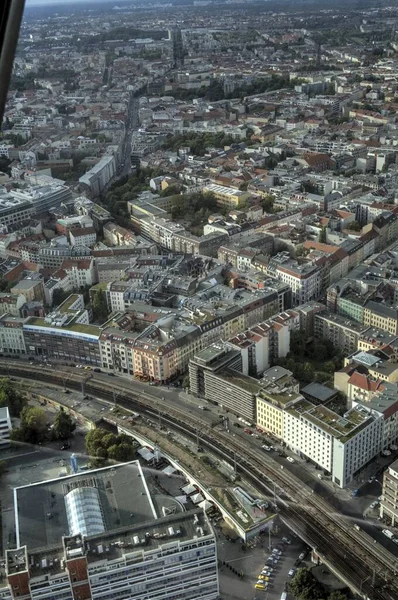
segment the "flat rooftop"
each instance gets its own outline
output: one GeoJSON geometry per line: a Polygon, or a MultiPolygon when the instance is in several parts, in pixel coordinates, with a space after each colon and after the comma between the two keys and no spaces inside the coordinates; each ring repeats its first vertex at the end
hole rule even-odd
{"type": "Polygon", "coordinates": [[[213,536],[213,531],[202,509],[195,509],[181,513],[170,514],[157,520],[151,519],[143,519],[140,523],[118,528],[100,535],[86,537],[82,539],[80,535],[64,538],[64,548],[60,539],[56,547],[41,549],[27,553],[32,577],[45,575],[50,572],[55,573],[60,572],[60,560],[71,552],[75,556],[86,555],[89,565],[100,561],[121,559],[126,553],[131,558],[139,561],[143,560],[143,552],[171,543],[177,544],[186,542],[196,537],[213,536]]]}
{"type": "Polygon", "coordinates": [[[60,332],[69,330],[77,333],[81,333],[95,336],[99,336],[101,332],[101,328],[94,325],[74,323],[74,322],[68,324],[63,327],[52,325],[51,323],[47,323],[44,318],[38,317],[30,317],[26,323],[25,329],[27,329],[31,326],[41,327],[46,328],[54,329],[58,329],[60,332]]]}
{"type": "MultiPolygon", "coordinates": [[[[89,471],[82,472],[72,475],[16,488],[14,494],[15,512],[18,516],[16,526],[18,546],[27,545],[29,550],[59,545],[62,536],[70,534],[65,501],[66,494],[77,487],[95,487],[98,491],[101,510],[103,517],[105,532],[122,527],[133,527],[147,521],[157,518],[157,513],[140,465],[137,460],[126,464],[89,471]]],[[[65,468],[60,468],[60,472],[65,472],[65,468]]]]}

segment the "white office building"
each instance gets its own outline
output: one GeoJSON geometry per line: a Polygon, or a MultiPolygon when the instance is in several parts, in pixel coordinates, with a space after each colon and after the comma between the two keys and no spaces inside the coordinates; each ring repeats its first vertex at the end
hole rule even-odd
{"type": "Polygon", "coordinates": [[[306,458],[319,466],[332,477],[332,481],[342,488],[346,487],[366,464],[379,454],[382,449],[383,429],[383,414],[372,413],[359,405],[346,413],[343,417],[322,405],[316,406],[306,400],[301,400],[284,411],[283,432],[283,437],[288,447],[301,457],[306,458]]]}

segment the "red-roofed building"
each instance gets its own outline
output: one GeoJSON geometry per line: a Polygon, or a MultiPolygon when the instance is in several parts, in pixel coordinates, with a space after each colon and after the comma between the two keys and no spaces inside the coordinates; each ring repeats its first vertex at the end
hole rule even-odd
{"type": "Polygon", "coordinates": [[[368,375],[355,371],[348,380],[347,395],[349,401],[364,402],[369,402],[377,392],[383,391],[384,387],[382,380],[374,380],[368,375]]]}
{"type": "Polygon", "coordinates": [[[335,168],[336,164],[334,160],[328,155],[324,153],[309,153],[304,155],[303,159],[307,166],[311,168],[314,172],[322,172],[326,170],[331,170],[335,168]]]}

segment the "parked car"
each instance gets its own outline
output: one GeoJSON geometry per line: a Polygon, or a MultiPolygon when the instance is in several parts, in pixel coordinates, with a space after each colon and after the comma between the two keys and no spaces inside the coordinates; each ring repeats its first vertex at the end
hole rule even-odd
{"type": "Polygon", "coordinates": [[[244,431],[245,433],[251,435],[253,434],[252,430],[248,429],[250,428],[245,428],[244,431]]]}
{"type": "Polygon", "coordinates": [[[287,459],[290,463],[294,463],[295,461],[292,457],[288,456],[287,459]]]}
{"type": "Polygon", "coordinates": [[[384,456],[389,456],[391,455],[391,451],[389,450],[384,450],[380,453],[384,456]]]}
{"type": "Polygon", "coordinates": [[[372,509],[378,508],[376,507],[380,504],[379,503],[378,501],[375,501],[371,503],[369,508],[372,509]]]}
{"type": "Polygon", "coordinates": [[[300,552],[299,558],[300,560],[304,560],[305,556],[306,556],[306,552],[302,552],[301,554],[300,552]]]}
{"type": "Polygon", "coordinates": [[[291,540],[289,538],[285,537],[282,538],[282,542],[283,542],[289,545],[291,544],[291,540]]]}
{"type": "Polygon", "coordinates": [[[66,443],[61,446],[61,450],[66,450],[70,448],[70,444],[68,443],[66,443]]]}
{"type": "Polygon", "coordinates": [[[260,580],[255,584],[255,589],[259,589],[264,590],[266,589],[266,586],[264,582],[260,580]]]}
{"type": "Polygon", "coordinates": [[[263,444],[262,447],[262,449],[268,452],[271,450],[271,447],[265,444],[263,444]]]}
{"type": "Polygon", "coordinates": [[[295,568],[291,568],[288,573],[289,578],[290,577],[293,577],[295,574],[296,570],[295,568]]]}
{"type": "Polygon", "coordinates": [[[376,478],[373,476],[372,476],[368,479],[368,483],[373,483],[373,480],[374,482],[376,478]]]}
{"type": "Polygon", "coordinates": [[[394,451],[398,450],[398,446],[394,444],[391,444],[390,446],[390,450],[394,451]]]}

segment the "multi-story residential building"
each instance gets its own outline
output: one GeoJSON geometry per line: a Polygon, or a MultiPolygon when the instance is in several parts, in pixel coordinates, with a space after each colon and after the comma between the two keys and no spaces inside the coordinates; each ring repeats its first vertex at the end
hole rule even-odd
{"type": "Polygon", "coordinates": [[[328,339],[338,348],[342,350],[347,354],[352,354],[358,347],[358,342],[361,335],[365,332],[367,328],[360,324],[336,314],[324,311],[315,315],[315,336],[319,339],[328,339]]]}
{"type": "Polygon", "coordinates": [[[347,398],[351,405],[356,402],[365,403],[369,402],[372,398],[374,396],[384,388],[383,384],[379,379],[374,379],[368,375],[355,371],[349,378],[347,384],[347,398]]]}
{"type": "Polygon", "coordinates": [[[95,260],[91,258],[85,259],[66,259],[61,265],[61,270],[64,271],[69,279],[70,288],[77,291],[87,286],[92,286],[98,282],[98,277],[95,260]]]}
{"type": "Polygon", "coordinates": [[[10,434],[12,427],[9,411],[8,407],[0,407],[0,448],[4,448],[10,444],[10,434]]]}
{"type": "Polygon", "coordinates": [[[244,290],[233,290],[222,285],[214,285],[211,289],[198,293],[194,296],[188,297],[182,302],[178,311],[172,311],[160,318],[137,337],[134,347],[134,365],[136,374],[163,381],[185,371],[191,358],[200,350],[217,341],[230,339],[239,332],[278,312],[278,294],[272,290],[266,290],[250,294],[244,290]]]}
{"type": "Polygon", "coordinates": [[[125,331],[112,327],[107,327],[102,331],[99,342],[100,348],[101,364],[104,368],[126,373],[132,375],[134,374],[134,344],[139,333],[134,331],[125,331]]]}
{"type": "Polygon", "coordinates": [[[299,386],[297,381],[292,377],[292,373],[283,367],[275,366],[266,371],[263,375],[261,380],[262,388],[256,398],[256,423],[258,427],[265,431],[270,433],[280,439],[283,439],[284,429],[284,421],[285,409],[303,397],[299,393],[299,386]]]}
{"type": "Polygon", "coordinates": [[[203,187],[203,191],[213,194],[215,196],[218,206],[222,207],[226,207],[231,209],[238,208],[243,205],[250,196],[249,192],[242,191],[236,188],[229,187],[211,183],[203,187]]]}
{"type": "Polygon", "coordinates": [[[170,495],[166,517],[161,511],[162,501],[149,489],[144,473],[137,461],[50,480],[17,488],[15,495],[15,510],[18,515],[16,530],[16,548],[6,550],[6,574],[4,587],[0,591],[0,598],[9,600],[17,598],[66,600],[81,598],[93,600],[111,600],[117,595],[118,600],[157,598],[161,600],[216,600],[219,595],[216,543],[214,532],[203,510],[197,509],[181,512],[180,505],[170,495]],[[28,524],[35,506],[51,497],[51,506],[56,506],[57,518],[52,519],[50,536],[45,525],[49,515],[43,512],[35,517],[36,527],[32,529],[28,524]]]}
{"type": "Polygon", "coordinates": [[[91,247],[96,243],[97,235],[96,230],[92,227],[81,227],[79,228],[74,228],[69,231],[69,235],[71,246],[86,246],[91,247]]]}
{"type": "Polygon", "coordinates": [[[44,281],[39,274],[35,274],[38,275],[34,278],[32,277],[30,278],[22,279],[11,288],[11,293],[17,296],[19,295],[23,295],[27,301],[42,300],[44,299],[44,281]]]}
{"type": "Polygon", "coordinates": [[[267,273],[277,278],[290,286],[292,290],[292,297],[293,307],[318,298],[321,292],[321,273],[318,266],[310,263],[299,264],[291,259],[290,255],[286,252],[282,252],[272,258],[268,264],[267,273]]]}
{"type": "Polygon", "coordinates": [[[58,269],[64,260],[71,259],[87,258],[91,256],[91,251],[89,247],[81,246],[58,245],[53,243],[51,243],[38,248],[37,257],[32,261],[42,265],[47,268],[58,269]]]}
{"type": "Polygon", "coordinates": [[[383,480],[382,498],[380,504],[380,517],[389,521],[394,528],[398,523],[398,460],[396,460],[388,467],[384,473],[383,480]]]}
{"type": "Polygon", "coordinates": [[[257,377],[269,368],[272,361],[278,358],[285,358],[290,349],[290,331],[287,323],[281,323],[270,319],[269,321],[258,324],[228,340],[229,345],[241,351],[242,359],[242,372],[247,375],[251,375],[257,377]]]}
{"type": "Polygon", "coordinates": [[[363,323],[368,327],[373,327],[384,330],[393,335],[398,335],[398,312],[397,308],[388,306],[384,303],[368,300],[363,308],[363,323]]]}
{"type": "Polygon", "coordinates": [[[3,314],[0,318],[0,353],[22,355],[26,354],[26,349],[23,331],[23,326],[25,319],[7,314],[3,314]]]}
{"type": "Polygon", "coordinates": [[[0,293],[0,314],[9,314],[13,316],[20,317],[20,310],[25,302],[26,302],[26,298],[22,294],[18,295],[7,293],[0,293]]]}

